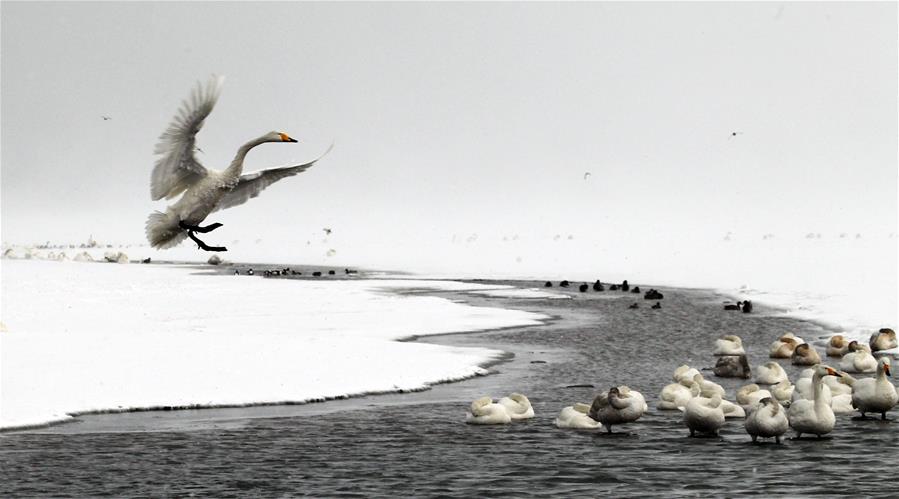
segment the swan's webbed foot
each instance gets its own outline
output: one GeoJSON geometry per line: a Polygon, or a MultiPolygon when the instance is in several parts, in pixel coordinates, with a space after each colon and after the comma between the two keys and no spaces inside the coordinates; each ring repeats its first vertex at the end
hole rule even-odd
{"type": "Polygon", "coordinates": [[[182,229],[195,232],[202,233],[207,233],[212,231],[222,226],[223,224],[217,222],[204,227],[190,225],[182,221],[179,221],[179,225],[182,229]]]}
{"type": "Polygon", "coordinates": [[[223,225],[220,223],[215,223],[205,227],[190,226],[182,221],[179,221],[179,225],[182,229],[186,230],[189,237],[198,245],[198,249],[213,252],[218,252],[227,251],[227,248],[223,246],[210,246],[198,238],[194,233],[195,231],[204,232],[202,233],[209,232],[223,225]]]}

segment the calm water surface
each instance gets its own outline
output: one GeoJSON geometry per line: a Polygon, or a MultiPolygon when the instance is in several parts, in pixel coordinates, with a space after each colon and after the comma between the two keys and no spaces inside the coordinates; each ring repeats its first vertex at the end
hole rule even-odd
{"type": "MultiPolygon", "coordinates": [[[[432,343],[496,347],[515,353],[513,360],[493,367],[494,374],[417,393],[366,397],[308,405],[84,416],[72,424],[0,435],[0,496],[318,496],[527,496],[558,495],[661,496],[806,495],[899,496],[895,476],[899,431],[897,422],[859,421],[841,415],[830,438],[787,440],[782,444],[751,444],[740,420],[728,420],[719,438],[689,438],[679,413],[655,410],[656,398],[678,364],[713,367],[712,340],[725,333],[741,335],[753,366],[767,361],[767,346],[788,330],[810,341],[828,333],[816,325],[774,315],[760,306],[750,315],[722,311],[721,297],[698,291],[664,289],[663,309],[653,311],[640,296],[615,292],[574,294],[573,300],[517,300],[443,294],[467,302],[542,311],[559,317],[542,326],[425,339],[432,343]],[[623,383],[643,393],[652,409],[635,424],[618,427],[613,435],[556,429],[552,423],[561,408],[576,401],[590,402],[596,393],[623,383]],[[470,426],[463,423],[469,401],[482,395],[503,396],[513,391],[528,394],[538,416],[531,420],[504,426],[470,426]],[[626,307],[637,300],[642,308],[631,310],[626,307]],[[596,387],[566,388],[590,383],[596,387]]],[[[742,380],[717,379],[709,371],[706,375],[725,386],[731,401],[742,380]]],[[[800,370],[782,362],[793,380],[800,370]]]]}

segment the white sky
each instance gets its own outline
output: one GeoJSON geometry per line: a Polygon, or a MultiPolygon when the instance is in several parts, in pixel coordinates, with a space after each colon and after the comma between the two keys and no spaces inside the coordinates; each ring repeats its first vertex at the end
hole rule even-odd
{"type": "Polygon", "coordinates": [[[149,181],[155,141],[195,83],[214,73],[228,76],[221,99],[198,137],[201,161],[213,169],[226,166],[240,144],[274,128],[301,140],[299,144],[266,144],[251,151],[246,170],[311,159],[336,140],[334,152],[307,173],[280,182],[246,204],[211,216],[226,225],[206,238],[211,244],[260,239],[274,247],[297,248],[329,226],[361,264],[387,261],[382,254],[399,251],[411,259],[478,234],[478,243],[502,252],[502,238],[517,235],[537,247],[572,234],[572,244],[701,247],[731,231],[736,238],[759,239],[764,234],[800,238],[810,231],[832,238],[845,231],[896,246],[897,202],[897,3],[717,3],[498,3],[494,4],[406,3],[2,3],[2,237],[4,242],[82,241],[90,234],[108,241],[142,243],[145,216],[166,204],[149,200],[149,181]]]}

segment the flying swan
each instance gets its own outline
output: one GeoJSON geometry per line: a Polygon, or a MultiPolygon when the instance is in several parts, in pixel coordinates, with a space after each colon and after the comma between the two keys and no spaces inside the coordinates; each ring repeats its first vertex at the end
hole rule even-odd
{"type": "Polygon", "coordinates": [[[158,157],[151,176],[151,196],[152,200],[171,199],[183,193],[180,199],[163,213],[158,211],[150,215],[146,224],[146,234],[152,248],[163,249],[175,246],[189,236],[205,251],[226,251],[225,247],[208,246],[196,237],[194,233],[207,233],[223,225],[215,222],[205,227],[198,226],[207,216],[216,211],[239,205],[259,195],[262,190],[280,179],[303,172],[320,160],[330,149],[317,159],[303,164],[265,169],[242,175],[245,156],[252,148],[267,142],[297,143],[295,139],[282,132],[269,132],[242,145],[229,166],[221,171],[205,168],[195,157],[196,142],[195,137],[216,103],[222,88],[224,76],[213,77],[205,86],[199,82],[188,100],[184,101],[176,116],[160,137],[154,152],[158,157]]]}

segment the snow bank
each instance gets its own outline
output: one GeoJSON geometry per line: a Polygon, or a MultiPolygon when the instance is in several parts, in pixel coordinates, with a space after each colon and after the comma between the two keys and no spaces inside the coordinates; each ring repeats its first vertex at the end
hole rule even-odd
{"type": "MultiPolygon", "coordinates": [[[[280,280],[228,275],[197,275],[182,267],[154,265],[118,265],[26,260],[2,261],[2,321],[9,330],[0,334],[0,427],[7,428],[64,420],[74,413],[144,408],[234,405],[306,401],[371,392],[421,389],[435,382],[460,379],[482,373],[480,366],[502,354],[496,350],[448,347],[392,340],[411,336],[539,324],[545,316],[521,311],[474,307],[431,296],[384,293],[385,289],[456,289],[461,283],[440,281],[354,280],[280,280]]],[[[464,284],[465,289],[478,289],[478,285],[464,284]]]]}

